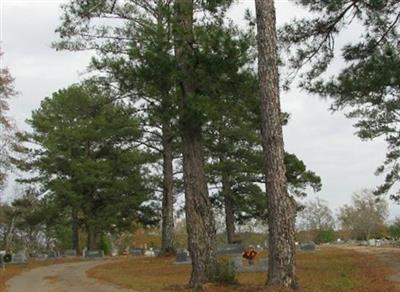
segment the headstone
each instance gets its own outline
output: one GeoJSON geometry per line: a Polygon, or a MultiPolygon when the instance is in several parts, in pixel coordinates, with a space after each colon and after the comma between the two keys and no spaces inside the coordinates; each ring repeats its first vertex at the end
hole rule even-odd
{"type": "Polygon", "coordinates": [[[54,259],[58,257],[58,253],[55,251],[49,251],[47,254],[48,258],[50,259],[54,259]]]}
{"type": "Polygon", "coordinates": [[[235,271],[239,271],[243,270],[243,259],[240,257],[236,257],[232,259],[231,260],[231,264],[232,262],[234,269],[235,267],[235,271]]]}
{"type": "Polygon", "coordinates": [[[144,254],[144,249],[140,248],[130,248],[129,251],[130,254],[136,256],[143,256],[144,254]]]}
{"type": "Polygon", "coordinates": [[[36,256],[36,260],[39,261],[44,261],[48,259],[48,256],[45,254],[39,254],[36,256]]]}
{"type": "Polygon", "coordinates": [[[253,264],[250,265],[247,261],[241,258],[237,257],[236,257],[231,260],[236,272],[246,272],[250,273],[255,272],[266,272],[268,269],[268,259],[265,258],[253,261],[253,264]]]}
{"type": "Polygon", "coordinates": [[[12,263],[19,264],[25,264],[27,261],[27,256],[26,258],[25,252],[20,252],[16,253],[16,254],[12,256],[12,263]]]}
{"type": "Polygon", "coordinates": [[[376,240],[374,239],[369,239],[368,241],[368,245],[372,246],[376,246],[376,240]]]}
{"type": "Polygon", "coordinates": [[[149,250],[145,250],[144,255],[144,256],[149,257],[154,257],[156,256],[154,251],[151,247],[149,250]]]}
{"type": "Polygon", "coordinates": [[[235,255],[242,254],[245,249],[245,246],[241,244],[226,244],[219,246],[217,249],[217,255],[221,256],[228,255],[235,255]]]}
{"type": "Polygon", "coordinates": [[[103,250],[89,250],[87,251],[86,252],[86,257],[90,259],[99,259],[103,257],[104,255],[104,254],[103,250]]]}
{"type": "Polygon", "coordinates": [[[73,257],[77,256],[77,254],[76,250],[68,250],[64,251],[64,256],[67,257],[73,257]]]}
{"type": "Polygon", "coordinates": [[[179,251],[176,255],[176,259],[175,264],[190,264],[191,262],[190,256],[188,251],[184,250],[183,251],[179,251]]]}
{"type": "Polygon", "coordinates": [[[311,242],[301,244],[300,247],[301,250],[304,251],[315,251],[316,249],[316,245],[315,243],[311,241],[311,242]]]}

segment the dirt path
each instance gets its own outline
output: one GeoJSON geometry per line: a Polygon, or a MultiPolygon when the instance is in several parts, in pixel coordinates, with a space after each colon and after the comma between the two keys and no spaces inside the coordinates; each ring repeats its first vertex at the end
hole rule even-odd
{"type": "Polygon", "coordinates": [[[8,292],[91,292],[121,292],[134,291],[131,290],[119,288],[110,284],[101,282],[86,276],[86,271],[96,266],[104,263],[104,261],[88,261],[86,262],[79,262],[64,264],[60,264],[37,268],[19,275],[9,280],[6,284],[8,292]]]}

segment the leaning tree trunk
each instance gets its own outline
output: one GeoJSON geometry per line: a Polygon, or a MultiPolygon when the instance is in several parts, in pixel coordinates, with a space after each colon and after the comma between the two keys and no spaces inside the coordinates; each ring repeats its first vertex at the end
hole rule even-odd
{"type": "Polygon", "coordinates": [[[71,221],[72,235],[72,244],[71,248],[76,251],[77,254],[79,254],[79,225],[78,218],[76,210],[73,210],[72,213],[71,221]]]}
{"type": "Polygon", "coordinates": [[[262,139],[265,157],[266,190],[268,203],[269,249],[269,264],[267,286],[297,287],[295,272],[295,242],[294,238],[295,212],[295,202],[289,195],[287,190],[286,171],[284,163],[284,149],[279,94],[279,84],[275,9],[273,0],[256,0],[257,27],[258,33],[258,64],[261,100],[262,118],[262,139]]]}
{"type": "Polygon", "coordinates": [[[224,201],[225,217],[225,221],[227,237],[227,242],[230,243],[234,243],[235,227],[235,222],[234,205],[232,195],[232,183],[231,183],[229,175],[228,175],[224,173],[222,175],[222,193],[224,201]]]}
{"type": "Polygon", "coordinates": [[[174,222],[173,211],[174,197],[173,174],[173,136],[172,132],[171,127],[168,123],[164,123],[163,128],[163,136],[162,140],[163,148],[163,191],[162,214],[162,234],[161,251],[161,255],[169,255],[175,253],[174,242],[174,222]]]}
{"type": "Polygon", "coordinates": [[[216,259],[215,245],[216,239],[216,233],[213,209],[208,194],[208,190],[205,173],[202,149],[202,140],[201,123],[197,117],[198,109],[193,107],[193,102],[195,98],[195,81],[193,61],[193,0],[175,0],[175,25],[174,29],[175,37],[175,52],[179,70],[181,100],[180,105],[180,117],[181,131],[183,146],[183,161],[185,200],[186,221],[188,236],[188,246],[192,262],[192,271],[189,286],[195,288],[201,287],[202,284],[209,281],[215,271],[216,259]]]}

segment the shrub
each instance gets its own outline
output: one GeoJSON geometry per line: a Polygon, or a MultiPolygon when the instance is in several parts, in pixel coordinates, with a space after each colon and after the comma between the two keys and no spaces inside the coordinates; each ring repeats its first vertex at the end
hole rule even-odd
{"type": "Polygon", "coordinates": [[[234,263],[232,262],[228,259],[219,259],[217,263],[216,268],[214,275],[211,277],[215,283],[229,285],[237,285],[238,281],[235,269],[234,263]]]}
{"type": "Polygon", "coordinates": [[[110,255],[111,253],[112,245],[111,241],[109,237],[105,235],[102,235],[100,239],[100,241],[99,246],[101,250],[103,250],[105,255],[110,255]]]}

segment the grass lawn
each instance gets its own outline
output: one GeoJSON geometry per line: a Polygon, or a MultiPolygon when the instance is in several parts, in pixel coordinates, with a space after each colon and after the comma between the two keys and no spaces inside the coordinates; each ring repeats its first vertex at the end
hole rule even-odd
{"type": "Polygon", "coordinates": [[[43,261],[29,260],[27,264],[15,264],[7,265],[4,271],[3,271],[0,266],[0,292],[5,292],[6,290],[6,282],[11,278],[21,273],[38,267],[56,264],[79,261],[81,259],[77,258],[71,258],[67,259],[54,259],[43,261]]]}
{"type": "MultiPolygon", "coordinates": [[[[378,260],[374,255],[359,253],[355,251],[335,248],[323,248],[315,253],[297,253],[297,271],[299,279],[300,291],[357,291],[362,292],[371,291],[400,291],[400,289],[396,289],[392,283],[385,279],[391,273],[391,269],[378,260]]],[[[88,271],[88,275],[95,278],[139,291],[190,291],[184,287],[190,277],[190,265],[173,265],[174,258],[158,258],[130,257],[125,260],[118,262],[104,264],[88,271]]],[[[238,273],[239,285],[230,287],[213,285],[206,285],[204,291],[265,291],[264,285],[266,273],[238,273]]],[[[269,288],[268,291],[277,291],[269,288]]]]}

